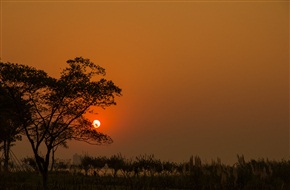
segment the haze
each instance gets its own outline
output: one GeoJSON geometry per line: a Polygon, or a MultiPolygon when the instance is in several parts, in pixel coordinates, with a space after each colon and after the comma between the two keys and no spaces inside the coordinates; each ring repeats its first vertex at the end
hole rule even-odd
{"type": "MultiPolygon", "coordinates": [[[[187,161],[190,155],[199,155],[204,161],[219,158],[226,163],[235,163],[237,154],[244,154],[246,158],[262,158],[277,159],[288,158],[289,152],[289,1],[273,1],[255,2],[237,1],[219,2],[209,1],[201,2],[197,1],[183,2],[160,1],[156,2],[120,1],[61,2],[53,1],[45,2],[1,1],[1,60],[29,65],[44,70],[54,77],[66,66],[65,61],[81,55],[106,68],[107,73],[106,78],[113,80],[123,91],[123,96],[117,99],[117,105],[104,110],[96,109],[100,113],[96,116],[88,115],[92,120],[99,119],[102,125],[99,129],[112,137],[115,142],[109,146],[93,146],[82,143],[73,142],[69,144],[69,148],[57,152],[57,157],[71,158],[74,153],[87,153],[93,156],[100,155],[112,155],[120,152],[127,157],[136,156],[140,154],[153,154],[162,160],[187,161]]],[[[25,139],[12,149],[20,157],[32,153],[25,139]]]]}

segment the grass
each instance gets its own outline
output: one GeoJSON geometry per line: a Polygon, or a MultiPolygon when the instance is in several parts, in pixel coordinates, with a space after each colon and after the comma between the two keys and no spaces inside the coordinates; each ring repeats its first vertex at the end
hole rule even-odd
{"type": "MultiPolygon", "coordinates": [[[[151,157],[143,157],[143,159],[136,160],[144,165],[139,170],[138,176],[128,165],[130,163],[137,167],[138,163],[129,162],[123,158],[123,165],[118,165],[119,172],[117,176],[110,172],[104,175],[84,175],[80,166],[79,171],[75,173],[68,171],[55,171],[50,173],[48,183],[49,189],[68,190],[144,190],[172,189],[171,190],[179,189],[190,190],[188,189],[207,190],[221,190],[225,189],[232,190],[252,190],[256,189],[271,190],[286,190],[290,189],[290,161],[279,161],[251,160],[247,162],[240,158],[236,164],[232,166],[225,165],[218,162],[213,162],[210,164],[201,164],[199,157],[191,158],[189,162],[179,164],[175,163],[162,162],[151,157]],[[147,158],[150,158],[149,162],[147,158]],[[162,168],[159,170],[156,168],[162,168]]],[[[36,172],[17,172],[3,173],[0,173],[0,190],[16,190],[28,189],[35,190],[42,189],[41,175],[36,172]]],[[[94,171],[94,168],[89,169],[94,171]]]]}

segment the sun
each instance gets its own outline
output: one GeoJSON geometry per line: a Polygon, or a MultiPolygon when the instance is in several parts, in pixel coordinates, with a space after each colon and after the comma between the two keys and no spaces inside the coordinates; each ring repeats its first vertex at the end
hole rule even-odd
{"type": "Polygon", "coordinates": [[[95,128],[99,128],[101,124],[99,120],[94,120],[92,124],[95,128]]]}

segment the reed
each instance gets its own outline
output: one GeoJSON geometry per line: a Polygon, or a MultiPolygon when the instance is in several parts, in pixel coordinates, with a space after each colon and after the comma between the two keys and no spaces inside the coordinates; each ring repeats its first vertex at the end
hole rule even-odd
{"type": "MultiPolygon", "coordinates": [[[[241,190],[260,189],[267,190],[290,189],[290,161],[285,160],[279,161],[271,161],[262,159],[246,161],[243,156],[238,156],[237,163],[231,166],[221,163],[220,159],[209,164],[201,161],[200,157],[190,157],[189,162],[179,163],[158,160],[152,155],[142,155],[138,156],[134,159],[127,159],[119,154],[108,158],[104,157],[90,158],[85,158],[85,166],[74,166],[74,173],[68,169],[69,167],[62,167],[66,169],[51,172],[48,184],[48,189],[71,190],[100,190],[104,189],[108,190],[129,189],[191,189],[214,190],[230,189],[241,190]],[[107,166],[106,170],[111,170],[111,172],[106,172],[102,173],[103,166],[107,166]],[[94,170],[98,171],[98,175],[94,175],[94,170]],[[97,164],[98,160],[103,163],[97,164]],[[75,172],[76,168],[80,172],[75,172]]],[[[41,177],[37,172],[31,170],[26,172],[12,172],[8,173],[0,172],[0,189],[10,190],[27,189],[37,190],[42,188],[41,177]]]]}

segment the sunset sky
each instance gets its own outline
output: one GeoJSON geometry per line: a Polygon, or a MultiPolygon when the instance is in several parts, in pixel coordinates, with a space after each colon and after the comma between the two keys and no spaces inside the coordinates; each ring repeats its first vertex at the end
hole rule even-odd
{"type": "MultiPolygon", "coordinates": [[[[1,61],[26,64],[44,70],[51,76],[58,77],[61,70],[66,67],[66,60],[81,56],[88,58],[105,68],[107,72],[106,78],[114,81],[123,91],[123,96],[117,99],[117,106],[110,107],[105,110],[98,109],[98,116],[87,115],[92,119],[99,119],[102,124],[99,129],[113,138],[114,144],[107,146],[94,146],[76,142],[69,143],[69,149],[58,150],[56,157],[71,158],[74,153],[87,153],[92,156],[103,155],[109,156],[120,152],[127,157],[143,154],[153,154],[159,159],[179,162],[188,160],[191,155],[198,155],[209,162],[219,156],[224,163],[235,163],[237,154],[244,154],[246,159],[266,157],[273,159],[289,158],[289,1],[283,1],[167,1],[34,1],[25,1],[1,0],[1,61]]],[[[20,157],[31,153],[31,149],[25,139],[13,148],[14,153],[20,157]]]]}

